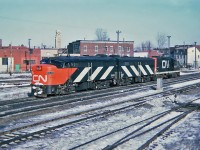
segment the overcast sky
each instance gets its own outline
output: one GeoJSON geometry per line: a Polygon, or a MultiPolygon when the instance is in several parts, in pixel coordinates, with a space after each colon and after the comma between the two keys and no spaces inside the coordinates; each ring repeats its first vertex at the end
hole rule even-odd
{"type": "Polygon", "coordinates": [[[3,45],[7,46],[10,42],[13,45],[22,45],[20,44],[28,45],[28,39],[31,38],[31,45],[40,46],[42,43],[48,46],[54,46],[55,31],[60,29],[62,37],[62,47],[67,46],[69,42],[81,39],[92,40],[96,39],[95,30],[98,28],[102,28],[106,30],[111,40],[116,40],[117,36],[116,31],[119,30],[123,33],[120,34],[120,40],[124,40],[135,41],[135,46],[139,46],[141,42],[149,40],[157,47],[156,37],[158,33],[163,33],[171,36],[171,46],[178,44],[192,44],[196,41],[200,45],[200,0],[0,0],[0,38],[3,39],[3,45]]]}

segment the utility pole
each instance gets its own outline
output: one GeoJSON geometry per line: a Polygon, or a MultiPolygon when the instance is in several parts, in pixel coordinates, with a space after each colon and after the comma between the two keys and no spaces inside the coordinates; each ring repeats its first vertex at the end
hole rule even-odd
{"type": "Polygon", "coordinates": [[[170,47],[170,40],[171,36],[167,36],[168,38],[168,45],[169,55],[171,58],[170,47]]]}
{"type": "Polygon", "coordinates": [[[31,54],[30,43],[31,39],[28,39],[29,49],[30,61],[29,59],[30,67],[30,72],[31,70],[31,54]]]}
{"type": "Polygon", "coordinates": [[[12,73],[12,41],[11,43],[10,56],[11,56],[10,65],[10,69],[9,70],[11,71],[9,72],[11,77],[12,73]]]}
{"type": "Polygon", "coordinates": [[[195,46],[195,60],[194,64],[195,62],[194,66],[195,64],[195,70],[197,66],[196,55],[196,43],[198,42],[194,42],[195,46]]]}
{"type": "Polygon", "coordinates": [[[183,52],[184,56],[183,54],[184,58],[184,67],[186,67],[186,58],[187,54],[186,56],[187,52],[187,49],[185,47],[185,42],[183,42],[184,46],[183,44],[183,50],[184,54],[183,52]]]}
{"type": "Polygon", "coordinates": [[[123,56],[126,56],[125,51],[124,43],[125,39],[126,38],[123,38],[123,44],[122,48],[123,52],[123,56]]]}
{"type": "MultiPolygon", "coordinates": [[[[116,31],[117,35],[117,55],[119,52],[119,34],[122,32],[118,30],[116,31]]],[[[116,51],[113,52],[116,54],[116,51]]]]}

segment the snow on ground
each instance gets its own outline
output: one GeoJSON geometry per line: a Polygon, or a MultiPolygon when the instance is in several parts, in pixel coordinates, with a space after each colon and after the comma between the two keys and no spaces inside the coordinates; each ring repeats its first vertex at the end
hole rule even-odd
{"type": "Polygon", "coordinates": [[[0,73],[0,79],[4,79],[3,78],[7,79],[11,79],[24,76],[31,77],[31,73],[27,72],[22,73],[24,72],[20,73],[12,73],[12,75],[11,75],[8,73],[0,73]]]}
{"type": "MultiPolygon", "coordinates": [[[[136,109],[130,110],[125,113],[117,114],[107,118],[102,118],[101,121],[97,120],[97,121],[93,120],[66,127],[60,129],[54,133],[48,135],[43,138],[32,140],[29,142],[23,143],[12,148],[10,148],[15,150],[28,149],[32,150],[41,149],[47,149],[52,150],[57,149],[62,150],[69,149],[75,146],[88,141],[90,139],[96,138],[105,134],[124,127],[152,116],[156,114],[160,113],[171,108],[171,107],[175,105],[173,102],[175,100],[173,96],[169,96],[171,97],[167,98],[162,97],[155,99],[149,103],[149,107],[139,107],[136,109]]],[[[83,147],[77,149],[97,150],[101,149],[105,147],[110,144],[114,143],[117,139],[126,135],[132,131],[143,125],[141,124],[133,127],[126,130],[111,138],[104,138],[99,141],[83,147]]],[[[144,139],[137,141],[132,141],[129,144],[117,149],[121,149],[132,150],[137,149],[140,143],[144,139]]],[[[185,99],[189,100],[190,98],[194,99],[195,95],[190,96],[188,95],[180,95],[175,99],[179,102],[181,102],[185,99]]],[[[177,135],[171,140],[170,136],[168,137],[170,142],[179,140],[180,134],[184,137],[181,133],[186,133],[181,131],[177,137],[177,135]]],[[[190,127],[196,127],[200,122],[200,120],[193,120],[195,125],[189,126],[190,127]]],[[[162,140],[165,142],[160,141],[153,145],[164,144],[171,144],[162,140]]],[[[189,115],[182,123],[189,131],[188,125],[190,124],[185,125],[184,121],[188,119],[189,115]]],[[[34,120],[41,119],[44,117],[49,117],[47,114],[40,118],[35,118],[34,120]]],[[[169,149],[161,145],[158,149],[169,149]]],[[[170,118],[176,115],[176,113],[172,113],[169,117],[170,118]]],[[[196,136],[199,132],[198,130],[194,130],[196,136]]],[[[176,148],[182,149],[185,146],[176,148]]],[[[62,111],[63,114],[68,111],[62,111]]],[[[53,115],[54,114],[49,114],[52,118],[53,115]]],[[[33,121],[31,118],[27,121],[33,121]]],[[[181,123],[177,124],[181,127],[181,123]]],[[[61,111],[60,113],[57,114],[61,115],[61,111]]],[[[184,130],[184,127],[181,128],[184,130]]]]}
{"type": "MultiPolygon", "coordinates": [[[[8,83],[5,82],[11,80],[29,79],[31,78],[31,73],[13,73],[11,76],[7,73],[0,73],[0,81],[5,81],[4,83],[0,83],[0,88],[1,86],[0,93],[0,101],[3,100],[15,99],[19,98],[28,97],[29,93],[31,93],[31,88],[29,87],[21,87],[19,88],[15,86],[17,85],[12,85],[8,83]]],[[[30,83],[25,83],[21,85],[30,85],[31,81],[30,79],[30,83]]]]}
{"type": "Polygon", "coordinates": [[[200,133],[199,135],[200,129],[200,112],[194,112],[188,116],[183,120],[177,124],[157,139],[149,146],[149,150],[153,150],[151,149],[158,150],[167,150],[171,149],[180,150],[199,150],[200,148],[200,133]]]}
{"type": "Polygon", "coordinates": [[[200,69],[195,69],[197,70],[193,69],[188,70],[186,67],[185,69],[182,69],[182,72],[181,70],[180,75],[186,75],[191,74],[195,74],[200,72],[200,69]]]}
{"type": "MultiPolygon", "coordinates": [[[[47,135],[43,138],[28,141],[12,147],[11,149],[16,150],[28,149],[31,150],[45,149],[54,150],[54,149],[63,150],[71,148],[79,144],[86,142],[90,139],[100,136],[133,123],[152,116],[159,113],[169,109],[176,104],[174,103],[175,99],[178,103],[184,103],[191,99],[195,99],[198,94],[196,95],[178,95],[177,97],[171,96],[166,98],[164,97],[159,97],[155,99],[148,103],[148,107],[143,107],[127,111],[124,115],[124,113],[115,115],[108,118],[102,118],[101,122],[95,120],[66,127],[61,128],[57,132],[47,135]]],[[[175,126],[169,130],[150,145],[149,149],[154,149],[158,150],[163,149],[199,149],[200,133],[199,135],[200,117],[200,112],[195,112],[180,122],[175,126]]],[[[105,138],[86,147],[82,147],[78,149],[89,149],[93,150],[100,149],[112,143],[121,136],[125,136],[134,129],[132,127],[131,129],[127,129],[124,133],[120,133],[119,136],[116,136],[110,139],[105,138]]],[[[26,120],[20,120],[12,125],[12,123],[7,127],[16,125],[17,126],[28,123],[32,123],[36,121],[42,120],[45,118],[51,118],[57,117],[61,115],[70,113],[77,112],[77,108],[73,110],[68,110],[55,113],[51,114],[42,115],[38,117],[30,118],[26,120]]],[[[19,94],[24,93],[24,97],[29,91],[30,93],[30,88],[26,88],[22,91],[21,87],[19,93],[19,89],[12,89],[9,91],[0,92],[0,99],[7,97],[8,99],[15,98],[20,97],[14,94],[18,93],[19,94]],[[9,92],[12,96],[9,96],[9,92]]],[[[158,91],[152,90],[147,91],[140,93],[121,98],[116,98],[115,101],[127,100],[137,96],[143,96],[146,94],[158,91]]],[[[95,107],[102,104],[98,103],[94,105],[89,105],[78,108],[78,110],[95,107]]],[[[183,83],[181,84],[174,85],[170,88],[175,88],[189,84],[187,83],[183,83]]],[[[126,149],[137,149],[130,145],[126,145],[126,149]]],[[[194,82],[200,82],[200,80],[190,82],[190,84],[194,84],[194,82]]],[[[23,97],[23,94],[20,96],[23,97]]],[[[134,127],[136,128],[140,126],[134,127]]]]}
{"type": "MultiPolygon", "coordinates": [[[[127,111],[125,114],[117,114],[113,116],[106,118],[102,118],[100,123],[99,124],[99,120],[87,121],[87,122],[62,128],[54,134],[47,136],[47,137],[28,142],[24,144],[19,145],[12,149],[18,149],[16,150],[25,149],[64,149],[68,149],[73,147],[81,143],[87,142],[89,139],[101,136],[105,134],[121,128],[134,123],[135,122],[141,121],[141,115],[143,120],[144,119],[153,116],[151,115],[159,113],[165,110],[163,102],[162,102],[158,99],[154,100],[157,105],[157,109],[151,109],[143,107],[132,110],[127,111]]],[[[142,125],[137,125],[139,126],[134,126],[134,128],[129,129],[117,136],[111,139],[105,138],[86,147],[80,148],[81,149],[92,149],[90,150],[100,149],[114,142],[120,137],[122,137],[133,130],[141,126],[142,125]]]]}
{"type": "Polygon", "coordinates": [[[15,99],[29,97],[29,96],[31,92],[31,88],[29,87],[19,87],[21,88],[15,87],[10,88],[0,89],[0,101],[2,100],[6,100],[15,99]]]}
{"type": "Polygon", "coordinates": [[[175,84],[169,87],[171,87],[174,88],[172,89],[177,88],[185,86],[189,86],[188,85],[200,83],[200,79],[196,79],[198,80],[189,81],[191,82],[186,82],[175,84]]]}

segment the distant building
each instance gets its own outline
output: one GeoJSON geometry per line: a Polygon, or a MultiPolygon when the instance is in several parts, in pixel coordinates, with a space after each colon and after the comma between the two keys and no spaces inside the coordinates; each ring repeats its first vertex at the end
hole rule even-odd
{"type": "MultiPolygon", "coordinates": [[[[180,65],[182,67],[195,67],[195,46],[193,45],[175,45],[174,47],[166,48],[159,50],[159,51],[163,53],[164,56],[169,56],[177,60],[177,61],[180,65]]],[[[200,67],[200,45],[197,45],[196,48],[196,67],[200,67]]]]}
{"type": "Polygon", "coordinates": [[[14,64],[13,61],[14,63],[14,58],[12,57],[0,57],[0,72],[13,72],[14,70],[14,64]]]}
{"type": "Polygon", "coordinates": [[[195,57],[196,55],[196,67],[199,68],[200,66],[200,45],[195,46],[197,47],[194,46],[187,49],[187,66],[194,67],[195,67],[195,57]],[[196,54],[195,55],[195,50],[196,50],[196,54]]]}
{"type": "Polygon", "coordinates": [[[61,48],[61,32],[57,30],[56,29],[55,42],[55,48],[57,49],[61,48]]]}
{"type": "Polygon", "coordinates": [[[135,51],[134,53],[134,57],[146,57],[151,58],[157,56],[162,56],[162,53],[157,52],[159,51],[153,50],[150,50],[146,51],[135,51]]]}
{"type": "Polygon", "coordinates": [[[175,47],[171,47],[170,49],[170,53],[173,58],[177,60],[179,64],[183,67],[187,67],[188,63],[188,48],[192,47],[192,45],[175,45],[175,47]]]}
{"type": "Polygon", "coordinates": [[[134,57],[149,57],[149,55],[148,51],[135,51],[134,53],[134,57]]]}
{"type": "Polygon", "coordinates": [[[94,56],[98,54],[113,55],[115,54],[116,55],[133,57],[134,45],[134,41],[118,41],[120,42],[114,41],[107,41],[89,40],[79,40],[69,43],[69,44],[67,48],[68,51],[66,52],[69,54],[80,54],[81,56],[85,55],[94,56]]]}
{"type": "Polygon", "coordinates": [[[45,48],[41,49],[41,59],[44,58],[53,57],[58,56],[58,49],[54,48],[45,48]]]}
{"type": "Polygon", "coordinates": [[[41,59],[41,50],[37,48],[36,48],[29,50],[29,48],[22,45],[23,46],[14,46],[10,45],[8,46],[2,46],[0,49],[0,59],[1,57],[0,64],[1,68],[6,68],[6,71],[17,71],[15,72],[24,71],[30,71],[33,64],[39,64],[41,59]]]}

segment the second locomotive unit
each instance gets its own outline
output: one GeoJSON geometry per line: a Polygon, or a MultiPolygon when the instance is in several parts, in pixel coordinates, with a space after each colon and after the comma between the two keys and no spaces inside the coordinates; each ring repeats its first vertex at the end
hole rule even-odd
{"type": "Polygon", "coordinates": [[[48,58],[41,60],[41,64],[35,65],[32,68],[32,89],[35,96],[45,96],[55,94],[55,95],[66,94],[75,91],[85,90],[92,89],[98,89],[107,88],[111,86],[122,85],[126,85],[139,82],[146,82],[154,80],[159,76],[166,78],[175,77],[180,75],[179,67],[174,59],[167,57],[146,58],[136,57],[96,56],[79,56],[81,57],[73,56],[75,57],[67,56],[57,56],[59,57],[48,58]]]}

